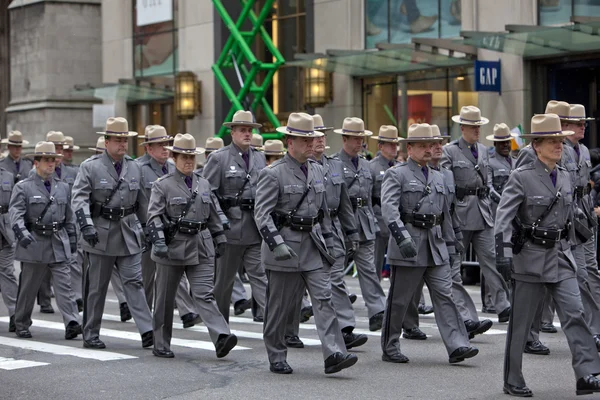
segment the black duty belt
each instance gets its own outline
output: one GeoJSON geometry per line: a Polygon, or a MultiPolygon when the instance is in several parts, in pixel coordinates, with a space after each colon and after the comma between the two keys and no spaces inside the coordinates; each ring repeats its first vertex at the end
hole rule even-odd
{"type": "Polygon", "coordinates": [[[221,206],[225,208],[224,212],[230,208],[239,206],[241,210],[250,211],[254,210],[255,203],[255,199],[249,198],[240,199],[236,197],[226,197],[222,199],[221,206]]]}
{"type": "Polygon", "coordinates": [[[381,207],[381,198],[379,197],[372,197],[372,205],[375,206],[377,205],[381,207]]]}
{"type": "Polygon", "coordinates": [[[461,199],[465,196],[477,196],[481,198],[483,197],[487,197],[489,194],[489,189],[487,186],[474,188],[460,187],[456,187],[457,198],[461,199]]]}
{"type": "Polygon", "coordinates": [[[0,205],[0,214],[4,214],[8,213],[9,209],[9,206],[7,205],[0,205]]]}
{"type": "Polygon", "coordinates": [[[329,209],[329,213],[331,219],[336,218],[339,214],[339,209],[337,208],[332,208],[334,209],[329,209]]]}
{"type": "Polygon", "coordinates": [[[249,199],[240,199],[239,201],[239,205],[241,210],[249,211],[253,211],[255,206],[255,199],[247,198],[249,199]]]}
{"type": "Polygon", "coordinates": [[[277,213],[271,214],[274,222],[279,231],[282,227],[288,227],[292,230],[296,231],[300,231],[309,233],[312,232],[312,228],[323,220],[323,214],[320,210],[318,215],[313,217],[307,216],[301,216],[277,213]]]}
{"type": "Polygon", "coordinates": [[[358,208],[367,207],[368,203],[368,201],[366,198],[362,198],[359,197],[355,198],[350,198],[352,205],[355,210],[358,208]]]}
{"type": "MultiPolygon", "coordinates": [[[[206,221],[193,221],[183,219],[179,221],[179,228],[178,232],[189,235],[196,235],[201,231],[206,229],[207,225],[206,221]]],[[[176,222],[172,218],[171,221],[176,222]]]]}
{"type": "Polygon", "coordinates": [[[131,214],[135,213],[138,209],[137,203],[131,207],[113,208],[109,207],[101,206],[100,211],[100,216],[106,219],[113,221],[118,221],[123,218],[131,214]]]}
{"type": "Polygon", "coordinates": [[[540,245],[546,248],[552,248],[561,240],[567,238],[569,231],[569,227],[561,229],[553,229],[538,227],[529,226],[524,229],[526,229],[526,233],[525,237],[531,240],[531,242],[535,244],[540,245]]]}
{"type": "Polygon", "coordinates": [[[43,236],[50,236],[54,233],[59,231],[64,228],[65,224],[62,222],[54,222],[50,224],[30,223],[26,223],[25,226],[29,231],[33,231],[43,236]]]}
{"type": "Polygon", "coordinates": [[[443,221],[443,214],[436,214],[414,213],[401,213],[401,219],[405,224],[409,223],[418,228],[429,229],[433,228],[435,226],[440,225],[443,221]]]}

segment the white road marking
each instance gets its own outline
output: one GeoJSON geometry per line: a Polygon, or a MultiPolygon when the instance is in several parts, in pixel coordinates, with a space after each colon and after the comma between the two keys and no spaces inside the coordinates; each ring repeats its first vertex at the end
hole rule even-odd
{"type": "Polygon", "coordinates": [[[39,366],[49,365],[49,363],[39,362],[24,360],[18,360],[11,358],[6,358],[0,357],[0,369],[7,370],[11,370],[27,368],[39,366]]]}

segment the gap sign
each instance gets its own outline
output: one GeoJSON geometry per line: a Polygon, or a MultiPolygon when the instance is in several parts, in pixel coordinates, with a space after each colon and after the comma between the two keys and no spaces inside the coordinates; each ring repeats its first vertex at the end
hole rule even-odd
{"type": "Polygon", "coordinates": [[[475,61],[475,91],[479,91],[496,92],[501,94],[501,65],[500,61],[475,61]]]}

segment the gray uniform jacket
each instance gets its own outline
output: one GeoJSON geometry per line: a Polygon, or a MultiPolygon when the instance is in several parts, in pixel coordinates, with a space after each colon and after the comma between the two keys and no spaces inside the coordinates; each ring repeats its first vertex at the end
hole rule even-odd
{"type": "Polygon", "coordinates": [[[373,187],[373,179],[369,167],[369,162],[360,156],[358,159],[358,168],[355,168],[349,156],[343,149],[333,157],[340,159],[342,163],[342,175],[347,185],[349,197],[355,199],[366,202],[364,206],[355,208],[354,213],[360,235],[360,241],[366,241],[375,240],[375,236],[379,231],[379,227],[376,221],[371,198],[373,187]]]}
{"type": "Polygon", "coordinates": [[[491,177],[488,182],[488,186],[490,189],[490,198],[493,215],[495,215],[495,211],[500,200],[502,192],[515,163],[515,160],[509,157],[510,163],[505,157],[499,156],[496,152],[489,157],[489,168],[491,177]]]}
{"type": "MultiPolygon", "coordinates": [[[[389,238],[389,231],[382,216],[381,209],[381,187],[386,169],[390,168],[389,161],[384,156],[378,155],[368,163],[373,181],[372,198],[372,203],[373,209],[378,225],[380,231],[379,233],[382,238],[389,238]]],[[[391,160],[394,166],[396,164],[395,160],[391,160]]]]}
{"type": "MultiPolygon", "coordinates": [[[[219,201],[229,198],[233,198],[244,188],[238,199],[255,199],[257,190],[256,186],[260,171],[266,166],[265,155],[253,148],[249,148],[249,168],[247,172],[241,150],[233,144],[231,144],[211,153],[203,170],[203,175],[209,182],[219,201]],[[250,180],[243,186],[248,176],[250,180]]],[[[226,233],[228,244],[237,245],[251,245],[261,243],[261,238],[253,218],[253,213],[249,211],[242,211],[238,205],[228,209],[222,208],[230,223],[230,228],[226,233]]]]}
{"type": "Polygon", "coordinates": [[[254,216],[256,223],[264,240],[261,250],[262,260],[266,269],[270,270],[295,272],[300,271],[311,271],[322,267],[323,263],[319,249],[325,249],[332,246],[332,241],[326,242],[323,235],[330,236],[330,222],[326,211],[327,205],[325,193],[325,180],[322,167],[316,163],[307,161],[308,174],[306,178],[300,167],[300,163],[287,154],[260,172],[257,188],[256,206],[254,216]],[[285,226],[278,231],[270,214],[274,212],[285,214],[290,213],[298,204],[306,189],[310,184],[310,190],[298,208],[295,216],[313,218],[318,216],[319,210],[323,210],[325,215],[324,221],[313,226],[311,233],[293,230],[289,227],[285,226]],[[285,242],[298,255],[288,260],[280,261],[275,260],[272,249],[285,242]]]}
{"type": "Polygon", "coordinates": [[[3,238],[3,242],[10,247],[15,241],[14,234],[8,211],[14,183],[14,178],[13,174],[0,167],[0,207],[6,208],[0,216],[0,233],[3,238]]]}
{"type": "Polygon", "coordinates": [[[179,231],[169,244],[168,258],[156,257],[153,253],[151,259],[160,264],[182,266],[202,264],[214,264],[215,250],[213,239],[217,243],[227,242],[218,211],[219,207],[218,202],[207,180],[192,174],[192,192],[186,185],[184,175],[177,170],[158,179],[152,187],[148,211],[148,223],[150,227],[153,223],[156,228],[162,230],[164,225],[162,218],[167,218],[171,221],[180,217],[191,200],[193,192],[197,191],[197,195],[183,220],[188,221],[205,223],[206,227],[196,235],[185,234],[179,231]]]}
{"type": "MultiPolygon", "coordinates": [[[[458,240],[462,241],[463,237],[461,227],[461,223],[460,219],[455,211],[455,195],[456,187],[453,174],[449,169],[442,167],[438,169],[431,167],[433,169],[441,173],[443,177],[446,188],[446,195],[449,209],[452,220],[452,224],[454,231],[455,241],[458,240]]],[[[451,242],[447,237],[446,242],[451,242]]]]}
{"type": "Polygon", "coordinates": [[[94,226],[98,233],[99,243],[93,248],[85,240],[82,244],[83,250],[95,254],[104,254],[114,256],[125,256],[141,253],[144,241],[141,223],[146,223],[147,199],[145,190],[140,190],[141,174],[139,165],[128,156],[123,157],[121,176],[117,175],[113,162],[107,152],[91,157],[81,164],[73,189],[72,202],[73,210],[78,217],[77,221],[81,228],[90,224],[94,226]],[[105,202],[120,180],[122,181],[118,189],[106,206],[110,208],[127,208],[138,205],[136,212],[115,221],[100,216],[90,217],[90,205],[96,207],[105,202]],[[78,213],[81,209],[86,217],[82,222],[78,213]]]}
{"type": "MultiPolygon", "coordinates": [[[[455,184],[458,192],[458,188],[478,188],[487,187],[490,177],[488,152],[486,147],[480,143],[476,143],[478,151],[478,158],[476,161],[468,147],[468,143],[462,138],[453,141],[443,147],[443,157],[441,161],[441,166],[447,168],[453,172],[455,184]],[[479,170],[479,174],[476,170],[476,165],[479,170]]],[[[469,195],[460,200],[457,198],[455,204],[455,210],[461,222],[461,227],[463,231],[467,230],[469,231],[482,230],[493,226],[493,221],[491,210],[489,197],[479,197],[475,195],[469,195]]]]}
{"type": "Polygon", "coordinates": [[[15,259],[24,262],[49,264],[68,261],[71,256],[69,236],[76,236],[74,218],[71,206],[71,193],[67,184],[59,181],[53,180],[50,194],[47,190],[41,177],[37,174],[15,184],[10,201],[10,222],[18,239],[25,232],[29,231],[36,240],[26,248],[17,245],[15,259]],[[46,205],[53,200],[43,218],[39,223],[45,225],[50,225],[54,223],[64,223],[64,228],[53,233],[49,236],[45,236],[38,233],[29,225],[35,223],[42,213],[46,205]]]}
{"type": "Polygon", "coordinates": [[[19,165],[18,169],[14,160],[9,155],[0,161],[0,167],[4,169],[13,174],[15,183],[27,178],[29,175],[29,173],[33,167],[33,163],[31,159],[20,157],[19,165]]]}
{"type": "Polygon", "coordinates": [[[431,267],[447,264],[449,260],[449,252],[454,253],[454,242],[455,238],[452,226],[448,200],[446,196],[446,187],[443,176],[440,172],[429,168],[428,178],[426,179],[419,165],[410,158],[407,162],[388,169],[385,174],[382,189],[382,209],[383,217],[391,233],[388,245],[388,258],[391,265],[410,267],[431,267]],[[411,223],[404,223],[401,217],[401,213],[413,213],[443,215],[441,224],[429,229],[418,228],[411,223]],[[403,258],[396,243],[398,239],[413,238],[417,248],[417,255],[409,259],[403,258]],[[416,209],[420,200],[422,205],[416,209]]]}
{"type": "MultiPolygon", "coordinates": [[[[156,180],[165,175],[162,171],[162,167],[152,158],[150,156],[134,160],[140,167],[142,177],[141,181],[142,185],[142,190],[145,191],[145,199],[149,200],[151,194],[151,190],[153,185],[156,180]]],[[[167,167],[167,174],[174,173],[176,169],[173,163],[166,162],[165,164],[167,167]]],[[[140,204],[141,207],[148,208],[148,204],[140,204]]]]}
{"type": "MultiPolygon", "coordinates": [[[[587,191],[589,187],[590,173],[592,167],[589,150],[584,144],[579,143],[579,150],[580,154],[578,159],[572,142],[567,139],[564,142],[562,162],[562,166],[567,170],[571,176],[574,193],[578,187],[587,191]]],[[[589,226],[593,227],[597,225],[597,218],[593,210],[593,204],[588,193],[581,198],[575,196],[578,207],[580,207],[587,217],[589,226]]]]}
{"type": "Polygon", "coordinates": [[[562,195],[551,211],[540,223],[540,227],[550,229],[563,229],[573,217],[573,195],[570,177],[567,171],[561,167],[557,166],[557,177],[556,188],[552,183],[547,166],[538,160],[530,164],[517,168],[510,176],[503,193],[497,212],[495,224],[496,250],[496,255],[500,257],[513,257],[513,279],[537,283],[555,283],[575,276],[576,270],[576,265],[570,249],[574,235],[571,227],[567,236],[552,248],[548,249],[533,243],[528,239],[525,243],[520,253],[513,256],[512,251],[511,236],[513,232],[513,220],[516,216],[524,225],[530,225],[542,215],[556,194],[559,189],[562,195]],[[558,268],[558,251],[563,252],[570,263],[571,269],[558,268]]]}
{"type": "Polygon", "coordinates": [[[341,161],[323,155],[321,161],[323,170],[326,193],[327,208],[330,214],[331,222],[331,233],[333,236],[333,246],[330,250],[330,254],[334,257],[340,257],[346,255],[345,236],[351,241],[358,241],[359,237],[353,210],[352,205],[349,198],[345,180],[343,178],[343,169],[341,161]]]}

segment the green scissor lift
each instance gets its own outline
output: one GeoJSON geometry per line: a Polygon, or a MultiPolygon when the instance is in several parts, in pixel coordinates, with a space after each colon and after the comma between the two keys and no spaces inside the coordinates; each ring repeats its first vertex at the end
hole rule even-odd
{"type": "MultiPolygon", "coordinates": [[[[253,97],[249,108],[255,116],[259,104],[274,127],[280,127],[279,122],[271,107],[266,99],[265,94],[273,79],[275,72],[285,61],[281,54],[275,46],[263,25],[270,13],[275,0],[266,0],[258,16],[254,13],[253,9],[257,0],[239,0],[242,4],[243,8],[237,22],[234,22],[223,5],[222,0],[212,0],[217,11],[231,33],[216,63],[212,67],[215,76],[232,105],[225,120],[230,121],[236,111],[245,109],[242,104],[244,100],[253,97]],[[256,58],[251,49],[252,44],[258,34],[276,61],[269,63],[262,62],[256,58]],[[225,77],[222,71],[227,68],[234,68],[239,78],[243,83],[237,94],[225,77]],[[266,71],[266,76],[260,86],[255,82],[258,72],[266,71]],[[253,27],[250,31],[241,31],[242,26],[248,19],[253,27]]],[[[279,133],[262,134],[264,139],[280,139],[283,135],[279,133]]],[[[228,128],[222,126],[216,136],[223,137],[227,132],[228,128]]]]}

